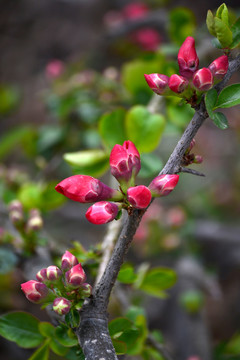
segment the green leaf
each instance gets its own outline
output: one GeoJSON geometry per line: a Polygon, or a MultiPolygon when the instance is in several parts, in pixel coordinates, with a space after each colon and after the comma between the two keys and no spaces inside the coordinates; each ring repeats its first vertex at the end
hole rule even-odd
{"type": "Polygon", "coordinates": [[[213,88],[207,92],[205,98],[205,103],[207,111],[209,115],[209,117],[213,118],[213,109],[217,101],[218,96],[217,91],[213,88]]]}
{"type": "Polygon", "coordinates": [[[228,48],[232,42],[232,33],[228,26],[220,19],[216,17],[214,19],[215,29],[217,36],[217,37],[223,48],[228,48]]]}
{"type": "Polygon", "coordinates": [[[68,353],[66,355],[66,359],[71,360],[85,360],[85,358],[81,348],[79,346],[75,346],[77,347],[70,348],[68,353]]]}
{"type": "Polygon", "coordinates": [[[119,270],[118,279],[117,277],[118,281],[119,281],[126,284],[133,284],[137,277],[135,273],[134,274],[134,269],[132,265],[130,264],[124,263],[122,266],[120,272],[119,270]]]}
{"type": "Polygon", "coordinates": [[[131,305],[126,314],[126,317],[134,323],[136,323],[138,317],[141,316],[145,316],[145,310],[141,307],[131,305]]]}
{"type": "Polygon", "coordinates": [[[192,118],[194,114],[194,109],[191,108],[189,104],[182,104],[176,97],[175,100],[172,96],[172,98],[167,100],[167,110],[166,108],[167,114],[167,120],[171,121],[174,124],[181,130],[185,129],[186,126],[192,118]]]}
{"type": "Polygon", "coordinates": [[[44,346],[42,346],[36,350],[28,360],[48,360],[49,358],[49,347],[48,342],[47,342],[42,345],[44,346]]]}
{"type": "Polygon", "coordinates": [[[238,333],[236,333],[227,344],[225,349],[224,349],[227,354],[231,354],[238,355],[240,354],[240,334],[238,333]]]}
{"type": "Polygon", "coordinates": [[[160,298],[164,296],[163,290],[165,290],[171,287],[175,284],[176,280],[176,274],[173,270],[166,268],[158,267],[147,271],[143,280],[139,287],[142,290],[149,294],[160,298]]]}
{"type": "Polygon", "coordinates": [[[58,326],[55,331],[56,339],[59,343],[66,347],[70,347],[74,346],[78,344],[78,341],[76,336],[72,330],[72,329],[66,327],[60,326],[58,326]]]}
{"type": "Polygon", "coordinates": [[[33,183],[25,183],[20,189],[17,197],[19,201],[23,204],[24,208],[28,209],[37,208],[41,208],[42,202],[43,202],[42,193],[43,188],[41,184],[33,183]]]}
{"type": "Polygon", "coordinates": [[[206,21],[207,27],[209,31],[209,33],[215,37],[217,36],[214,25],[214,17],[212,12],[210,11],[212,10],[208,10],[207,15],[206,21]]]}
{"type": "Polygon", "coordinates": [[[39,325],[39,330],[42,336],[43,335],[44,337],[51,338],[55,336],[55,327],[53,325],[48,322],[40,322],[39,325]]]}
{"type": "Polygon", "coordinates": [[[158,353],[160,352],[155,349],[149,346],[145,346],[143,351],[142,354],[141,354],[144,360],[164,360],[164,358],[158,353]]]}
{"type": "Polygon", "coordinates": [[[11,312],[0,317],[0,334],[4,337],[9,340],[17,343],[20,347],[27,348],[31,348],[35,347],[39,345],[43,342],[44,338],[40,333],[38,328],[39,320],[30,314],[23,312],[11,312]]]}
{"type": "Polygon", "coordinates": [[[14,268],[17,263],[17,256],[10,249],[1,247],[0,250],[0,274],[5,274],[9,272],[14,269],[14,268]]]}
{"type": "Polygon", "coordinates": [[[66,323],[69,327],[74,328],[79,326],[80,318],[79,312],[77,310],[71,309],[71,310],[67,315],[66,313],[65,319],[66,323]]]}
{"type": "Polygon", "coordinates": [[[187,290],[189,291],[185,291],[180,297],[180,303],[184,308],[187,312],[191,313],[195,313],[199,312],[203,305],[204,300],[202,292],[201,292],[197,290],[187,290]]]}
{"type": "Polygon", "coordinates": [[[16,146],[18,148],[19,144],[21,147],[24,143],[29,141],[29,138],[31,138],[34,131],[32,130],[30,126],[23,126],[20,128],[18,127],[13,130],[11,130],[5,134],[5,135],[0,138],[0,159],[2,159],[14,150],[16,150],[16,146]]]}
{"type": "Polygon", "coordinates": [[[20,97],[19,91],[15,88],[11,86],[6,86],[1,85],[0,88],[0,115],[6,115],[13,111],[19,103],[20,97]]]}
{"type": "Polygon", "coordinates": [[[154,150],[158,145],[160,141],[165,125],[165,120],[162,115],[152,114],[143,106],[135,106],[127,113],[126,120],[126,128],[128,139],[132,141],[136,146],[139,152],[150,152],[154,150]]]}
{"type": "Polygon", "coordinates": [[[161,159],[155,154],[149,153],[151,154],[141,154],[141,169],[138,176],[143,178],[154,177],[158,174],[163,165],[163,163],[161,159]]]}
{"type": "Polygon", "coordinates": [[[102,150],[91,150],[81,151],[73,153],[66,153],[64,156],[64,160],[68,162],[73,168],[75,174],[79,174],[89,175],[95,177],[101,176],[109,167],[109,157],[107,153],[102,150]]]}
{"type": "Polygon", "coordinates": [[[115,144],[122,144],[126,139],[127,141],[124,128],[124,121],[126,113],[127,112],[123,109],[117,109],[109,113],[105,114],[100,118],[99,123],[99,132],[106,147],[110,150],[114,147],[115,144]]]}
{"type": "Polygon", "coordinates": [[[136,343],[138,340],[140,333],[140,331],[136,328],[134,329],[130,329],[126,330],[119,336],[117,340],[124,342],[126,345],[127,346],[126,353],[131,355],[136,354],[136,343]]]}
{"type": "Polygon", "coordinates": [[[227,108],[235,106],[239,104],[240,104],[240,84],[233,84],[223,89],[219,95],[216,105],[214,109],[221,108],[227,108]]]}
{"type": "Polygon", "coordinates": [[[227,25],[229,25],[229,18],[228,9],[225,3],[222,3],[224,4],[220,4],[222,5],[217,9],[216,16],[220,19],[227,25]]]}
{"type": "Polygon", "coordinates": [[[114,338],[118,338],[124,331],[131,328],[133,324],[132,323],[129,319],[122,317],[112,320],[109,324],[109,332],[110,336],[114,338]]]}
{"type": "Polygon", "coordinates": [[[222,130],[224,130],[228,128],[228,121],[226,117],[223,113],[217,112],[213,114],[213,120],[215,125],[222,130]]]}
{"type": "Polygon", "coordinates": [[[230,47],[232,49],[236,47],[240,44],[240,18],[238,18],[236,22],[235,22],[231,28],[233,39],[233,40],[230,47]]]}
{"type": "Polygon", "coordinates": [[[69,349],[61,344],[55,339],[51,339],[50,343],[49,344],[50,347],[53,352],[58,355],[62,356],[66,355],[69,349]]]}
{"type": "Polygon", "coordinates": [[[116,354],[119,355],[126,354],[127,349],[127,345],[123,342],[113,339],[112,342],[115,349],[116,354]]]}
{"type": "Polygon", "coordinates": [[[196,22],[194,14],[190,9],[183,7],[179,7],[177,8],[176,8],[170,12],[170,23],[169,30],[171,39],[179,45],[181,45],[186,38],[187,36],[191,36],[194,32],[196,27],[196,22]]]}
{"type": "Polygon", "coordinates": [[[56,181],[51,181],[45,186],[42,192],[42,196],[41,207],[44,211],[47,210],[51,210],[60,207],[66,200],[66,198],[61,196],[56,192],[55,187],[57,183],[56,181]]]}
{"type": "Polygon", "coordinates": [[[54,146],[58,144],[62,141],[64,137],[64,133],[62,128],[58,125],[43,125],[39,131],[39,136],[37,142],[37,147],[39,152],[43,152],[54,146]]]}

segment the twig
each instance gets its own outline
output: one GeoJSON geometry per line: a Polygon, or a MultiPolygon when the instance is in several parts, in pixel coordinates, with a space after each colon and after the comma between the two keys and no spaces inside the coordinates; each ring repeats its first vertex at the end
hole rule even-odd
{"type": "Polygon", "coordinates": [[[184,167],[180,167],[179,172],[189,173],[190,174],[203,177],[207,176],[205,174],[193,169],[184,167]]]}

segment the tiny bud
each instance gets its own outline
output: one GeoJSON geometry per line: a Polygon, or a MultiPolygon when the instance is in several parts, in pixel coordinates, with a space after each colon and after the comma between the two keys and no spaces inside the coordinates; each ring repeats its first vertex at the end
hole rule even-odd
{"type": "Polygon", "coordinates": [[[226,73],[227,73],[229,64],[228,57],[225,55],[222,56],[216,59],[209,65],[209,69],[213,75],[214,78],[218,79],[222,79],[226,73]]]}
{"type": "Polygon", "coordinates": [[[150,203],[151,199],[151,193],[149,189],[146,186],[142,185],[138,185],[140,186],[130,187],[127,191],[127,199],[133,207],[140,209],[142,209],[147,208],[150,203]]]}
{"type": "Polygon", "coordinates": [[[86,283],[85,283],[81,285],[81,295],[84,297],[88,297],[90,296],[92,292],[92,288],[90,284],[86,283]]]}
{"type": "Polygon", "coordinates": [[[62,271],[56,266],[52,266],[54,265],[50,266],[46,269],[46,276],[49,281],[53,282],[59,279],[62,275],[62,271]]]}
{"type": "Polygon", "coordinates": [[[13,224],[17,225],[23,222],[24,218],[23,209],[23,207],[20,201],[16,200],[14,200],[10,203],[9,208],[9,216],[13,224]]]}
{"type": "Polygon", "coordinates": [[[149,86],[156,94],[161,95],[165,94],[169,89],[168,85],[169,79],[169,77],[163,74],[154,73],[152,74],[145,74],[144,76],[146,81],[149,86]]]}
{"type": "Polygon", "coordinates": [[[194,160],[193,162],[197,164],[199,164],[203,162],[203,157],[200,155],[195,155],[194,160]]]}
{"type": "Polygon", "coordinates": [[[189,152],[190,151],[192,150],[196,143],[195,139],[193,138],[191,141],[189,148],[189,152]]]}
{"type": "Polygon", "coordinates": [[[61,261],[61,269],[65,271],[68,270],[74,266],[78,264],[78,261],[76,257],[68,251],[66,251],[63,255],[61,261]]]}
{"type": "Polygon", "coordinates": [[[27,222],[27,231],[38,231],[42,229],[43,225],[43,218],[42,220],[41,216],[33,216],[35,217],[30,217],[28,221],[27,222]]]}
{"type": "Polygon", "coordinates": [[[10,212],[13,211],[23,212],[23,208],[22,203],[18,200],[14,200],[10,202],[9,206],[9,210],[10,212]]]}
{"type": "Polygon", "coordinates": [[[36,275],[37,280],[40,282],[46,283],[44,282],[48,281],[47,276],[47,270],[48,269],[44,268],[39,271],[38,272],[36,275]]]}
{"type": "Polygon", "coordinates": [[[70,312],[71,307],[71,303],[68,299],[61,297],[57,298],[56,298],[53,303],[53,309],[58,315],[63,316],[61,315],[65,315],[70,312]]]}
{"type": "Polygon", "coordinates": [[[175,175],[175,174],[170,175],[166,174],[168,175],[160,175],[155,178],[150,184],[148,188],[149,188],[153,197],[165,196],[169,194],[175,187],[177,184],[179,179],[179,175],[175,175]]]}
{"type": "Polygon", "coordinates": [[[170,78],[168,83],[170,90],[171,90],[176,93],[181,93],[186,89],[188,85],[188,81],[185,77],[175,74],[173,74],[170,78]]]}
{"type": "Polygon", "coordinates": [[[21,283],[21,288],[25,295],[28,300],[34,303],[41,303],[48,300],[49,296],[51,293],[51,292],[47,287],[46,285],[40,282],[38,282],[34,280],[31,280],[22,284],[21,283]]]}
{"type": "Polygon", "coordinates": [[[99,180],[87,175],[74,175],[63,180],[55,187],[56,191],[57,191],[70,199],[76,201],[83,203],[87,203],[92,202],[103,200],[114,200],[116,201],[121,199],[122,195],[119,191],[112,189],[103,183],[99,180]]]}
{"type": "Polygon", "coordinates": [[[210,89],[213,85],[213,76],[211,72],[208,68],[204,68],[197,70],[193,77],[193,84],[195,88],[201,91],[206,91],[210,89]]]}
{"type": "Polygon", "coordinates": [[[199,61],[195,48],[195,42],[194,38],[190,37],[187,37],[180,48],[178,54],[178,59],[179,69],[180,75],[184,76],[185,78],[190,79],[195,71],[198,69],[199,61]]]}
{"type": "Polygon", "coordinates": [[[75,288],[79,288],[86,279],[86,276],[84,271],[82,268],[81,264],[77,264],[68,271],[67,271],[65,275],[66,283],[69,287],[73,289],[75,288]]]}
{"type": "Polygon", "coordinates": [[[114,203],[105,201],[101,201],[94,204],[87,210],[86,215],[85,215],[88,221],[94,224],[101,225],[99,224],[104,224],[110,222],[115,219],[118,213],[119,209],[119,207],[114,203]]]}

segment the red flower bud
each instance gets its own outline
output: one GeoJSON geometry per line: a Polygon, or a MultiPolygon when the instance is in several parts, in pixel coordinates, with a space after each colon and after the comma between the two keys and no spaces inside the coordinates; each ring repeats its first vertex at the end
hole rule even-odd
{"type": "Polygon", "coordinates": [[[149,188],[153,197],[165,196],[169,194],[175,187],[177,184],[179,179],[179,175],[171,174],[173,175],[160,175],[155,178],[150,184],[148,188],[149,188]]]}
{"type": "Polygon", "coordinates": [[[47,270],[48,269],[44,268],[39,271],[38,272],[36,275],[37,280],[44,283],[44,282],[48,281],[47,276],[47,270]]]}
{"type": "Polygon", "coordinates": [[[134,32],[131,36],[132,41],[139,45],[143,50],[148,51],[155,51],[158,47],[161,42],[161,38],[157,30],[156,30],[152,28],[145,27],[134,32]]]}
{"type": "Polygon", "coordinates": [[[214,60],[208,67],[211,72],[215,78],[220,79],[222,79],[226,73],[227,73],[229,64],[228,57],[225,55],[222,56],[214,60]]]}
{"type": "Polygon", "coordinates": [[[190,37],[187,37],[180,48],[178,54],[178,59],[179,69],[180,75],[184,76],[185,78],[190,79],[195,71],[198,69],[199,61],[195,48],[195,42],[194,38],[190,37]]]}
{"type": "Polygon", "coordinates": [[[100,224],[104,224],[110,222],[115,219],[117,215],[119,210],[118,206],[114,203],[105,201],[101,201],[94,204],[88,209],[85,216],[89,222],[99,225],[100,224]]]}
{"type": "Polygon", "coordinates": [[[49,266],[46,270],[46,276],[49,281],[53,282],[59,279],[62,275],[62,271],[56,266],[52,265],[53,266],[49,266]]]}
{"type": "Polygon", "coordinates": [[[81,264],[77,264],[68,271],[67,271],[65,275],[66,283],[70,288],[79,288],[86,279],[86,276],[84,271],[82,268],[81,264]]]}
{"type": "Polygon", "coordinates": [[[64,270],[68,270],[74,266],[78,264],[78,260],[77,259],[74,255],[67,251],[63,254],[61,261],[61,269],[64,270]]]}
{"type": "Polygon", "coordinates": [[[127,198],[131,205],[136,208],[141,209],[148,208],[146,207],[150,204],[151,198],[151,193],[149,189],[145,186],[144,185],[141,185],[137,186],[128,188],[127,193],[127,198]]]}
{"type": "Polygon", "coordinates": [[[185,77],[175,74],[174,74],[170,77],[168,85],[170,89],[171,90],[176,93],[181,93],[186,89],[188,85],[188,81],[185,77]]]}
{"type": "Polygon", "coordinates": [[[135,145],[130,141],[125,141],[122,146],[117,144],[113,148],[110,155],[110,162],[111,172],[114,177],[120,182],[127,182],[131,179],[132,175],[135,177],[141,169],[140,155],[135,145]]]}
{"type": "Polygon", "coordinates": [[[65,315],[70,311],[71,307],[71,303],[68,299],[61,297],[57,298],[56,298],[53,303],[53,310],[58,314],[61,316],[61,315],[65,315]]]}
{"type": "Polygon", "coordinates": [[[56,59],[49,62],[46,67],[46,73],[49,78],[56,78],[61,75],[64,71],[64,63],[61,61],[56,59]]]}
{"type": "Polygon", "coordinates": [[[34,280],[31,280],[22,284],[21,283],[21,288],[25,295],[28,300],[34,303],[41,303],[47,300],[47,299],[51,293],[50,291],[44,283],[38,282],[34,280]]]}
{"type": "Polygon", "coordinates": [[[165,93],[166,93],[166,91],[170,89],[168,87],[169,77],[163,74],[154,73],[152,74],[146,74],[144,75],[145,79],[149,86],[156,94],[161,95],[165,93]]]}
{"type": "Polygon", "coordinates": [[[83,203],[87,203],[92,202],[103,200],[121,200],[122,195],[119,191],[112,189],[103,183],[99,180],[87,175],[76,175],[69,177],[59,183],[55,188],[58,192],[64,195],[70,199],[83,203]]]}
{"type": "Polygon", "coordinates": [[[208,68],[204,68],[197,70],[193,77],[193,84],[195,88],[201,91],[206,91],[210,89],[213,85],[213,76],[211,72],[208,68]]]}
{"type": "Polygon", "coordinates": [[[143,17],[147,14],[149,10],[147,6],[143,3],[139,2],[134,2],[126,5],[123,9],[123,13],[127,19],[136,19],[142,17],[143,17]]]}

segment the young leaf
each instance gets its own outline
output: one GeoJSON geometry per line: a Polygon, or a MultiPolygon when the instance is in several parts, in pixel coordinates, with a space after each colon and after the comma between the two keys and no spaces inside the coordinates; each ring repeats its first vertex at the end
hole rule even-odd
{"type": "Polygon", "coordinates": [[[8,340],[15,342],[21,347],[26,348],[32,348],[37,346],[41,344],[44,340],[44,338],[39,331],[39,327],[38,326],[40,322],[39,320],[30,314],[23,312],[11,312],[0,317],[0,334],[8,340]]]}
{"type": "Polygon", "coordinates": [[[224,130],[228,128],[228,121],[226,117],[223,113],[217,112],[213,114],[213,120],[216,126],[222,130],[224,130]]]}
{"type": "Polygon", "coordinates": [[[223,48],[228,48],[232,42],[232,33],[228,26],[220,19],[216,17],[214,19],[215,29],[217,36],[217,37],[223,48]]]}
{"type": "Polygon", "coordinates": [[[209,33],[215,37],[217,36],[214,25],[214,17],[212,12],[210,11],[212,10],[208,10],[207,15],[206,21],[207,27],[209,31],[209,33]]]}
{"type": "Polygon", "coordinates": [[[205,103],[207,111],[209,115],[209,117],[213,118],[213,109],[217,101],[218,96],[217,91],[213,88],[207,92],[205,98],[205,103]]]}
{"type": "Polygon", "coordinates": [[[230,49],[233,49],[239,45],[240,43],[240,17],[233,25],[231,28],[233,39],[233,40],[230,47],[232,48],[230,49]]]}
{"type": "Polygon", "coordinates": [[[109,151],[113,148],[115,144],[122,144],[126,139],[127,141],[124,128],[125,110],[120,108],[115,110],[110,113],[105,114],[100,118],[99,125],[99,132],[105,145],[109,151]]]}
{"type": "Polygon", "coordinates": [[[221,108],[227,108],[232,107],[236,105],[240,104],[240,84],[233,84],[223,89],[219,95],[217,102],[214,109],[221,108]]]}
{"type": "Polygon", "coordinates": [[[33,354],[28,360],[48,360],[49,356],[49,346],[47,341],[45,344],[44,342],[44,345],[37,349],[33,354]]]}
{"type": "Polygon", "coordinates": [[[126,120],[126,130],[128,139],[132,141],[136,146],[140,153],[143,152],[150,152],[154,150],[158,145],[162,135],[165,125],[165,120],[162,115],[152,114],[143,106],[135,106],[127,113],[126,120]]]}
{"type": "Polygon", "coordinates": [[[217,9],[216,16],[220,19],[228,26],[229,24],[229,18],[228,9],[225,3],[224,3],[217,9]]]}
{"type": "Polygon", "coordinates": [[[132,284],[136,280],[137,276],[134,272],[134,269],[132,265],[130,264],[125,264],[127,263],[123,264],[117,278],[118,280],[119,281],[126,284],[132,284]]]}

